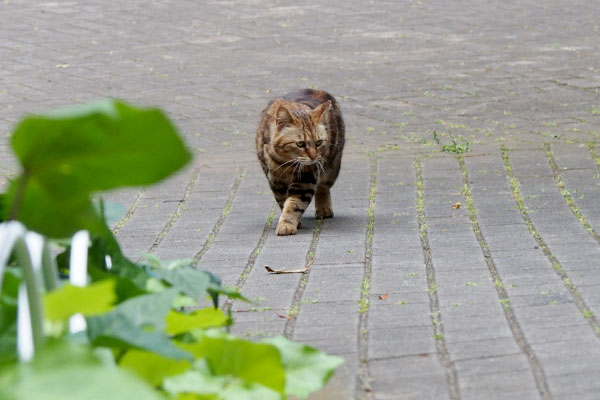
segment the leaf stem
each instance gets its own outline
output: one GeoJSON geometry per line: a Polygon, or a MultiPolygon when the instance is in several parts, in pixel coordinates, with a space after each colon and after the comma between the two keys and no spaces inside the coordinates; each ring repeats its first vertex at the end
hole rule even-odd
{"type": "Polygon", "coordinates": [[[23,271],[24,280],[27,291],[27,295],[29,306],[29,310],[34,348],[37,350],[44,340],[43,323],[43,313],[41,296],[39,287],[36,279],[36,275],[28,248],[23,237],[21,237],[15,242],[14,250],[18,261],[23,271]]]}
{"type": "Polygon", "coordinates": [[[49,241],[45,239],[42,252],[42,270],[44,282],[45,287],[47,291],[51,291],[57,288],[59,284],[58,274],[57,273],[58,269],[55,261],[52,255],[50,249],[49,241]]]}

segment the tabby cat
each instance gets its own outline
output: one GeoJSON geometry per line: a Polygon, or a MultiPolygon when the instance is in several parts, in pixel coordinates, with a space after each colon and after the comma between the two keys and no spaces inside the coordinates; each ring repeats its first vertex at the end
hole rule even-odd
{"type": "Polygon", "coordinates": [[[277,228],[277,235],[296,235],[302,215],[315,195],[316,218],[328,218],[333,217],[330,192],[339,172],[344,144],[344,124],[337,101],[329,94],[321,90],[304,89],[271,101],[262,112],[261,118],[255,140],[258,157],[271,189],[282,211],[277,228]]]}

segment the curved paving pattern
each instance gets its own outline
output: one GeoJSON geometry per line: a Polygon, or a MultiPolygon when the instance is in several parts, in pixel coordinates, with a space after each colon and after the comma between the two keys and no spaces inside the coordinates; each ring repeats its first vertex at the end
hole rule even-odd
{"type": "Polygon", "coordinates": [[[250,339],[281,334],[344,357],[346,362],[316,399],[597,399],[600,392],[600,271],[600,147],[600,3],[550,0],[513,2],[377,1],[331,1],[321,4],[274,1],[132,1],[118,5],[97,1],[30,2],[11,0],[0,5],[0,186],[17,170],[8,145],[9,131],[21,115],[108,96],[166,108],[196,155],[194,163],[172,179],[152,187],[114,192],[107,197],[125,204],[129,212],[113,228],[128,255],[135,257],[149,251],[164,259],[189,258],[199,268],[211,270],[253,300],[254,304],[227,303],[237,322],[231,330],[250,339]],[[260,111],[271,96],[300,86],[327,89],[339,99],[346,120],[348,141],[341,174],[333,190],[336,218],[317,222],[310,209],[295,237],[276,237],[274,228],[279,213],[253,152],[253,134],[260,111]],[[314,261],[309,274],[268,275],[262,267],[297,268],[314,261]]]}

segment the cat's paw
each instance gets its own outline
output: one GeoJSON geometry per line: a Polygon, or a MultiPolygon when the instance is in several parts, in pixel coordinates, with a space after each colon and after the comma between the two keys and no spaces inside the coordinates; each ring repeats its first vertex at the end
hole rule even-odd
{"type": "Polygon", "coordinates": [[[334,214],[331,208],[322,208],[316,210],[315,215],[318,218],[332,218],[334,214]]]}
{"type": "Polygon", "coordinates": [[[285,222],[280,222],[277,227],[277,235],[282,236],[291,235],[295,235],[297,232],[297,227],[292,224],[285,222]]]}

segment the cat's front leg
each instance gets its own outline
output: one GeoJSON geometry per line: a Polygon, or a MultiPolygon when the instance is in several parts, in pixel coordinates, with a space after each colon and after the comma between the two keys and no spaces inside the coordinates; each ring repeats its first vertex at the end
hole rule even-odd
{"type": "Polygon", "coordinates": [[[333,213],[331,201],[330,190],[328,186],[323,185],[319,185],[316,192],[315,199],[315,216],[318,218],[333,218],[333,213]]]}
{"type": "Polygon", "coordinates": [[[292,187],[289,191],[291,193],[285,201],[277,228],[277,235],[283,236],[296,234],[300,224],[300,220],[304,212],[312,199],[315,190],[311,188],[301,189],[296,189],[292,187]]]}

